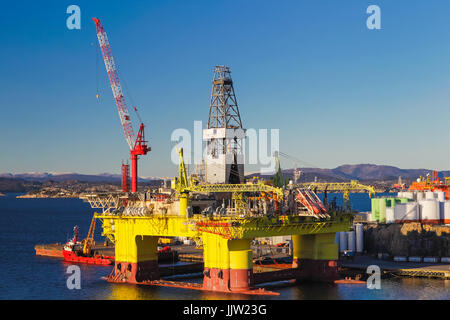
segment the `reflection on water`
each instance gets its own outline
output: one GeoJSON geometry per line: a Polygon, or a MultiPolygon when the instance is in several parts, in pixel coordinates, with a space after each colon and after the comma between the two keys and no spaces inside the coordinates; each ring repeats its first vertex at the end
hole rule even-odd
{"type": "MultiPolygon", "coordinates": [[[[143,286],[126,284],[107,284],[110,294],[106,299],[133,300],[187,299],[202,300],[240,300],[244,299],[253,300],[269,300],[273,299],[290,300],[450,300],[450,280],[431,279],[419,278],[393,278],[389,279],[382,279],[381,290],[370,290],[363,284],[340,284],[314,283],[306,283],[296,284],[289,281],[285,281],[274,284],[268,284],[264,287],[268,290],[279,292],[281,296],[251,296],[247,295],[207,292],[177,288],[143,286]]],[[[95,299],[102,299],[105,297],[95,297],[95,299]]]]}
{"type": "MultiPolygon", "coordinates": [[[[69,290],[66,285],[68,276],[66,272],[68,265],[60,260],[36,257],[33,247],[37,243],[52,243],[65,241],[70,235],[75,224],[79,225],[82,230],[88,230],[93,211],[87,204],[75,199],[17,199],[12,195],[0,198],[0,264],[2,272],[0,299],[130,299],[134,300],[177,299],[209,300],[268,299],[334,299],[445,299],[450,300],[450,281],[419,278],[400,278],[382,279],[381,290],[368,290],[365,285],[331,284],[293,284],[288,281],[263,285],[269,290],[279,292],[281,296],[252,296],[206,292],[176,288],[123,284],[111,284],[102,279],[112,271],[112,266],[79,265],[81,272],[81,290],[69,290]]],[[[364,210],[364,205],[370,205],[367,194],[352,195],[352,204],[357,209],[364,210]]],[[[189,282],[202,282],[201,278],[178,279],[189,282]]],[[[101,228],[97,228],[96,239],[100,238],[101,228]]]]}
{"type": "Polygon", "coordinates": [[[111,293],[108,299],[117,300],[154,300],[161,299],[154,290],[145,290],[139,286],[128,284],[111,284],[111,293]]]}

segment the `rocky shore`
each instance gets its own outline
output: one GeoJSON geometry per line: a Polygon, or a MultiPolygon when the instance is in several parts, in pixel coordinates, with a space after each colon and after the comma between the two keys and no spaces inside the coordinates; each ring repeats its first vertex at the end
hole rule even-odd
{"type": "Polygon", "coordinates": [[[369,224],[365,225],[364,240],[364,244],[365,248],[369,254],[387,253],[391,256],[425,256],[450,257],[450,226],[442,225],[428,225],[420,223],[406,223],[404,224],[369,224]]]}

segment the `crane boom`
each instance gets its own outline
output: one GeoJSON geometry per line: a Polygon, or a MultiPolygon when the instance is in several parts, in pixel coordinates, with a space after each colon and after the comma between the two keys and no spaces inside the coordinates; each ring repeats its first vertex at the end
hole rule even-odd
{"type": "Polygon", "coordinates": [[[135,141],[135,137],[130,117],[123,94],[116,67],[107,35],[98,18],[92,18],[96,25],[96,31],[99,43],[108,75],[112,90],[115,101],[118,111],[121,123],[122,124],[126,140],[131,150],[134,148],[135,141]]]}
{"type": "MultiPolygon", "coordinates": [[[[132,125],[122,90],[116,67],[107,36],[105,31],[98,18],[92,18],[96,25],[96,31],[109,79],[119,115],[127,142],[130,148],[132,167],[132,193],[137,192],[138,188],[138,178],[137,161],[139,155],[146,155],[151,150],[148,146],[145,140],[144,129],[144,125],[141,121],[137,137],[134,134],[132,125]]],[[[137,110],[135,107],[134,109],[137,114],[137,110]]]]}

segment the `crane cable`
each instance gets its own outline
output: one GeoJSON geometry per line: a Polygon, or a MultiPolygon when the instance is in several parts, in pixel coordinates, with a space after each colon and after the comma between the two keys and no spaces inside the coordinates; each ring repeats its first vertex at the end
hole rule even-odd
{"type": "MultiPolygon", "coordinates": [[[[100,54],[99,50],[100,50],[99,46],[95,45],[94,46],[96,47],[95,52],[96,59],[95,64],[96,82],[96,97],[98,102],[100,102],[99,99],[99,54],[100,54]]],[[[93,45],[95,42],[92,43],[92,44],[93,45]]]]}
{"type": "Polygon", "coordinates": [[[125,78],[121,73],[118,66],[116,64],[116,69],[118,74],[124,85],[124,87],[126,94],[128,97],[131,103],[131,105],[136,114],[137,118],[138,117],[140,125],[142,123],[143,123],[139,113],[138,112],[136,105],[129,89],[125,78]]]}

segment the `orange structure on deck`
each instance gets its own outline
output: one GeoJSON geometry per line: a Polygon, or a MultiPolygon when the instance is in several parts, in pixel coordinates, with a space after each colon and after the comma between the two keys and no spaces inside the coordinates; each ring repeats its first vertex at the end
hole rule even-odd
{"type": "Polygon", "coordinates": [[[444,192],[446,200],[450,200],[450,192],[449,185],[439,179],[437,171],[433,171],[432,174],[432,179],[430,180],[428,175],[426,179],[422,177],[419,178],[418,181],[412,182],[410,187],[409,188],[410,191],[440,191],[444,192]]]}

